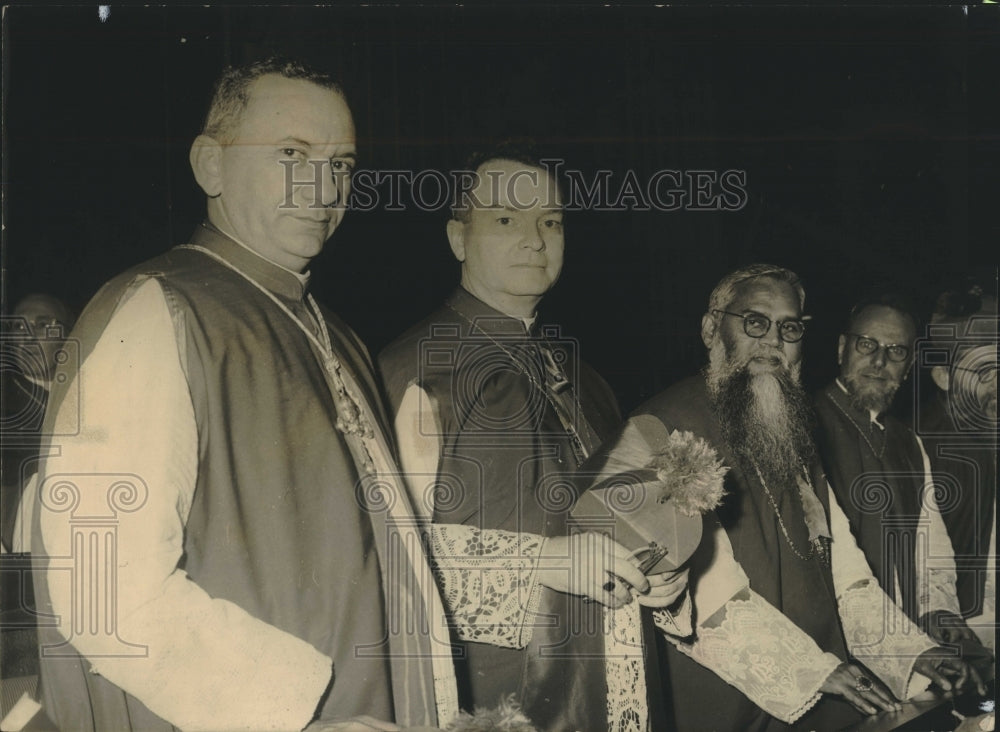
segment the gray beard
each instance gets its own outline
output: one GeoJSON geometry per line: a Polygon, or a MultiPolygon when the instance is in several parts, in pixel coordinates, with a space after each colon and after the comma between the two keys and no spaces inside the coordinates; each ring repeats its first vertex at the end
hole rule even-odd
{"type": "Polygon", "coordinates": [[[795,484],[802,471],[815,458],[815,447],[811,436],[813,416],[809,401],[798,380],[799,368],[781,369],[771,373],[751,374],[746,365],[738,366],[727,362],[722,344],[717,342],[710,352],[710,363],[706,371],[710,399],[728,445],[742,465],[752,476],[758,469],[768,485],[780,490],[795,484]]]}
{"type": "Polygon", "coordinates": [[[859,412],[866,414],[873,411],[877,416],[887,411],[891,405],[900,386],[899,382],[894,382],[883,391],[864,384],[853,378],[844,377],[843,381],[848,391],[848,398],[853,408],[859,412]]]}

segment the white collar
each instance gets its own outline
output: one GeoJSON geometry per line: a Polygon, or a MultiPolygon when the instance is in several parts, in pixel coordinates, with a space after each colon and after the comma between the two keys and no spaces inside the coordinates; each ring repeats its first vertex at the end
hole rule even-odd
{"type": "Polygon", "coordinates": [[[310,279],[310,271],[300,273],[283,266],[262,255],[250,247],[233,235],[218,229],[221,233],[242,247],[255,256],[287,272],[297,278],[302,283],[303,288],[307,287],[310,279]]]}

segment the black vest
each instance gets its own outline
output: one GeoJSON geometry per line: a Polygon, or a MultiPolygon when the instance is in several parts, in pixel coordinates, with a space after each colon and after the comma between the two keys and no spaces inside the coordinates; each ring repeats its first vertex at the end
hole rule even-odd
{"type": "MultiPolygon", "coordinates": [[[[197,424],[199,473],[186,528],[181,568],[212,597],[229,600],[252,615],[307,642],[333,659],[335,678],[320,717],[366,714],[385,719],[393,717],[391,671],[387,658],[357,659],[357,645],[382,646],[386,637],[382,577],[371,517],[357,498],[358,471],[347,442],[336,428],[337,414],[320,360],[308,338],[276,304],[238,273],[202,252],[181,246],[122,275],[106,285],[87,308],[72,335],[80,340],[84,358],[90,353],[119,302],[151,276],[160,283],[172,315],[197,424]]],[[[90,671],[85,658],[41,659],[45,710],[62,729],[171,729],[170,724],[151,713],[141,702],[90,671]]],[[[211,230],[201,227],[191,240],[250,274],[301,318],[305,309],[301,282],[211,230]]],[[[371,367],[359,341],[347,327],[326,312],[327,325],[343,366],[354,374],[364,392],[361,396],[384,428],[371,367]]],[[[36,573],[39,609],[44,612],[49,601],[44,573],[36,573]]],[[[55,630],[42,627],[39,637],[41,644],[61,642],[55,630]]]]}
{"type": "MultiPolygon", "coordinates": [[[[726,477],[723,504],[714,512],[728,536],[736,559],[749,579],[751,589],[759,594],[808,635],[824,650],[846,661],[848,655],[839,617],[831,570],[815,555],[809,555],[810,541],[797,486],[768,486],[780,508],[783,523],[798,552],[810,558],[802,559],[791,550],[758,477],[742,470],[722,435],[722,428],[712,409],[703,375],[681,381],[639,407],[635,414],[650,414],[661,420],[669,430],[691,431],[712,445],[729,471],[726,477]]],[[[670,643],[661,642],[662,667],[677,730],[694,729],[739,731],[789,729],[788,725],[765,713],[750,700],[711,671],[675,649],[670,643]]],[[[847,705],[825,696],[792,727],[808,729],[837,729],[861,718],[847,705]]],[[[700,572],[713,561],[712,544],[704,539],[690,561],[689,582],[696,583],[700,572]]],[[[830,494],[820,465],[808,465],[811,484],[828,516],[830,494]]],[[[706,517],[705,537],[711,537],[715,516],[706,517]]],[[[706,619],[695,617],[696,623],[706,619]]]]}
{"type": "Polygon", "coordinates": [[[917,527],[921,508],[920,499],[924,478],[923,459],[913,431],[888,414],[880,418],[884,430],[870,423],[869,415],[857,412],[837,384],[832,382],[817,397],[815,403],[819,424],[817,443],[833,489],[873,573],[888,596],[898,603],[913,621],[919,621],[915,566],[917,527]]]}

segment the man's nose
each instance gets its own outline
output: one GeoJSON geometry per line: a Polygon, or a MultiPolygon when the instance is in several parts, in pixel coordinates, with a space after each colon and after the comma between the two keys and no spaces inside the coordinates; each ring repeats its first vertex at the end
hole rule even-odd
{"type": "Polygon", "coordinates": [[[783,348],[785,342],[780,338],[779,331],[779,327],[778,323],[772,323],[767,332],[761,337],[761,341],[771,347],[779,350],[783,348]]]}
{"type": "Polygon", "coordinates": [[[533,229],[529,229],[526,233],[522,242],[522,246],[529,248],[535,251],[543,251],[545,248],[545,243],[541,228],[542,227],[538,226],[533,229]]]}
{"type": "Polygon", "coordinates": [[[295,191],[296,205],[306,207],[311,209],[332,207],[341,202],[343,197],[343,188],[345,181],[340,179],[336,171],[332,171],[328,160],[310,160],[305,163],[301,163],[294,169],[292,183],[295,191]]]}
{"type": "Polygon", "coordinates": [[[873,365],[880,369],[884,368],[886,364],[886,356],[887,350],[880,345],[872,355],[872,361],[873,365]]]}

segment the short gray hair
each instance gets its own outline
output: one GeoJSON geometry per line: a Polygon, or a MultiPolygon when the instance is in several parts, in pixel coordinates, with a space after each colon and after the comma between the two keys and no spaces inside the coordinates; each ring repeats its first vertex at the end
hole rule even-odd
{"type": "Polygon", "coordinates": [[[240,66],[228,66],[221,74],[215,85],[211,103],[201,133],[225,144],[231,142],[249,102],[251,84],[263,76],[273,74],[286,78],[307,81],[344,96],[343,87],[330,75],[296,60],[278,56],[272,56],[263,60],[240,66]]]}
{"type": "Polygon", "coordinates": [[[762,278],[770,278],[789,284],[796,292],[798,297],[800,310],[804,310],[805,298],[805,292],[798,275],[789,269],[769,264],[753,264],[730,273],[723,277],[713,290],[710,296],[708,305],[709,313],[718,310],[724,310],[735,300],[737,288],[745,282],[762,278]]]}

